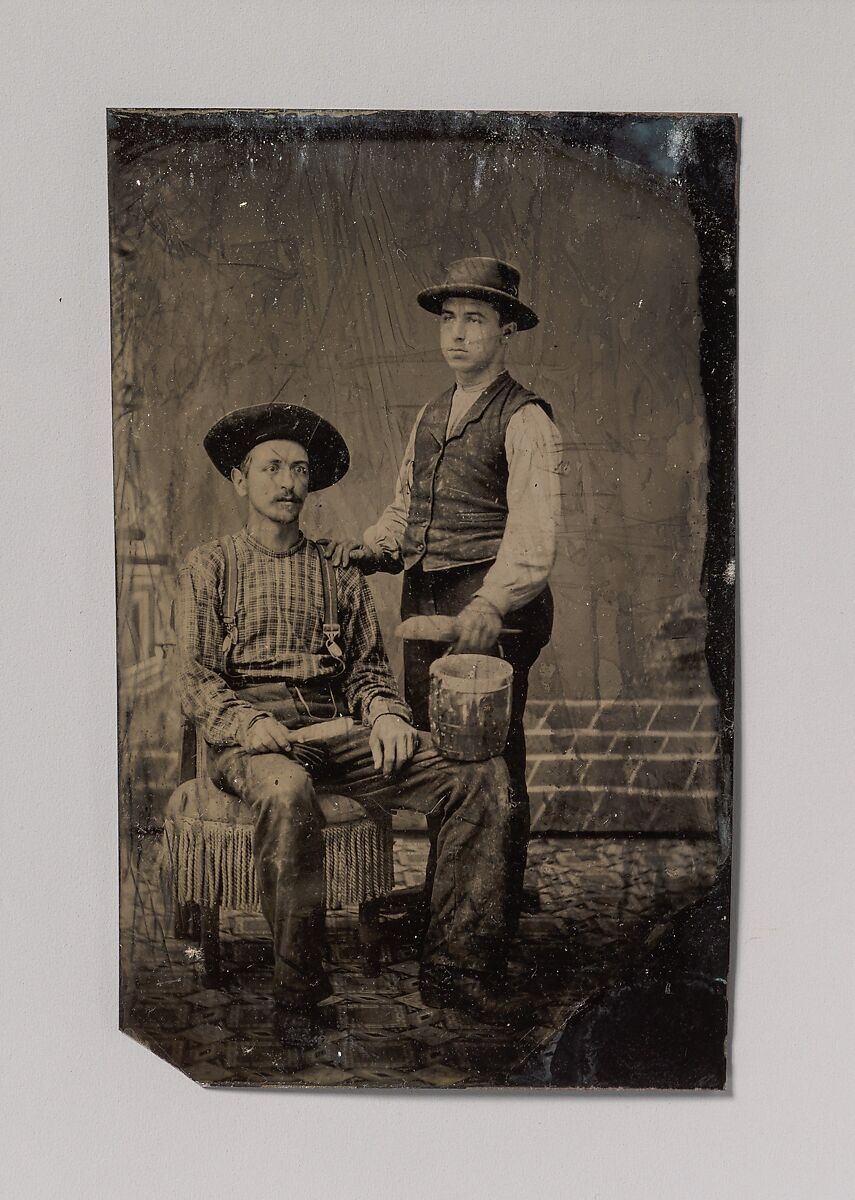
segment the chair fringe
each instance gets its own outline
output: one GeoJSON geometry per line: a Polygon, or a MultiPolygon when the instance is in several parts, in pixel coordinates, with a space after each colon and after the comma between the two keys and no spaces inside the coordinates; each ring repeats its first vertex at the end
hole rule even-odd
{"type": "MultiPolygon", "coordinates": [[[[252,847],[253,827],[249,825],[199,819],[167,817],[164,826],[165,882],[172,894],[173,903],[217,904],[228,910],[261,911],[252,847]]],[[[394,885],[391,819],[364,819],[324,827],[324,907],[330,911],[389,895],[394,885]]]]}

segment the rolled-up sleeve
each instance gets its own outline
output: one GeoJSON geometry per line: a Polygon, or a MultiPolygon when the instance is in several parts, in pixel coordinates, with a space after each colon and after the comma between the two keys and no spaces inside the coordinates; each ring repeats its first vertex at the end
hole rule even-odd
{"type": "Polygon", "coordinates": [[[557,537],[561,516],[558,431],[544,411],[537,405],[529,404],[516,412],[507,425],[505,445],[509,473],[507,487],[508,516],[504,534],[495,560],[476,595],[490,604],[503,616],[527,603],[543,590],[555,561],[557,537]]]}

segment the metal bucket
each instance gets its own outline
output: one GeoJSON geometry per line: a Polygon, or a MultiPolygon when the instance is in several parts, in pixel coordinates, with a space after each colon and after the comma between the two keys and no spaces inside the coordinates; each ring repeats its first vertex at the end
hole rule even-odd
{"type": "Polygon", "coordinates": [[[513,669],[504,659],[482,655],[463,654],[444,656],[430,664],[429,714],[431,730],[436,748],[444,757],[459,761],[480,761],[501,754],[506,743],[511,715],[513,669]]]}

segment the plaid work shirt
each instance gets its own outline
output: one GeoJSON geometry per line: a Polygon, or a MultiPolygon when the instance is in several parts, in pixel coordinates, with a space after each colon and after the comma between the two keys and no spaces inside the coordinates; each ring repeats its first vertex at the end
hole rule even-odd
{"type": "MultiPolygon", "coordinates": [[[[288,552],[271,552],[244,530],[234,536],[237,563],[236,596],[237,643],[229,653],[227,682],[223,654],[226,632],[223,621],[224,554],[220,541],[207,542],[191,553],[179,576],[178,646],[179,650],[179,690],[184,713],[196,723],[209,743],[216,746],[242,744],[248,725],[260,711],[237,696],[234,689],[259,683],[334,678],[339,666],[326,651],[323,630],[324,598],[318,551],[303,538],[288,552]]],[[[352,567],[334,568],[338,589],[340,639],[346,670],[335,680],[349,712],[369,726],[381,715],[391,713],[411,722],[411,711],[401,699],[385,653],[372,597],[359,570],[352,567]]]]}

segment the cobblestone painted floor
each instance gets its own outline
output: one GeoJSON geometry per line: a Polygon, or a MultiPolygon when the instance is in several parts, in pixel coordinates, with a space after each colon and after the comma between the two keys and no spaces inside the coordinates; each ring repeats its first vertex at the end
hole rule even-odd
{"type": "MultiPolygon", "coordinates": [[[[422,1003],[417,986],[418,962],[395,952],[374,978],[365,971],[354,912],[328,914],[329,967],[335,993],[325,1005],[329,1027],[322,1045],[312,1052],[284,1047],[274,1039],[271,1021],[272,960],[263,918],[250,914],[224,914],[228,971],[221,987],[205,987],[198,948],[171,937],[158,882],[158,838],[149,835],[123,870],[123,1029],[202,1084],[239,1086],[314,1085],[449,1087],[499,1084],[548,1086],[550,1051],[559,1030],[584,999],[618,970],[652,922],[661,921],[705,892],[715,876],[716,843],[705,839],[535,838],[530,846],[528,884],[539,891],[541,911],[524,917],[511,971],[516,987],[532,996],[532,1018],[529,1027],[511,1037],[452,1012],[430,1009],[422,1003]]],[[[422,835],[396,836],[396,887],[418,886],[422,880],[428,844],[422,835]]]]}

